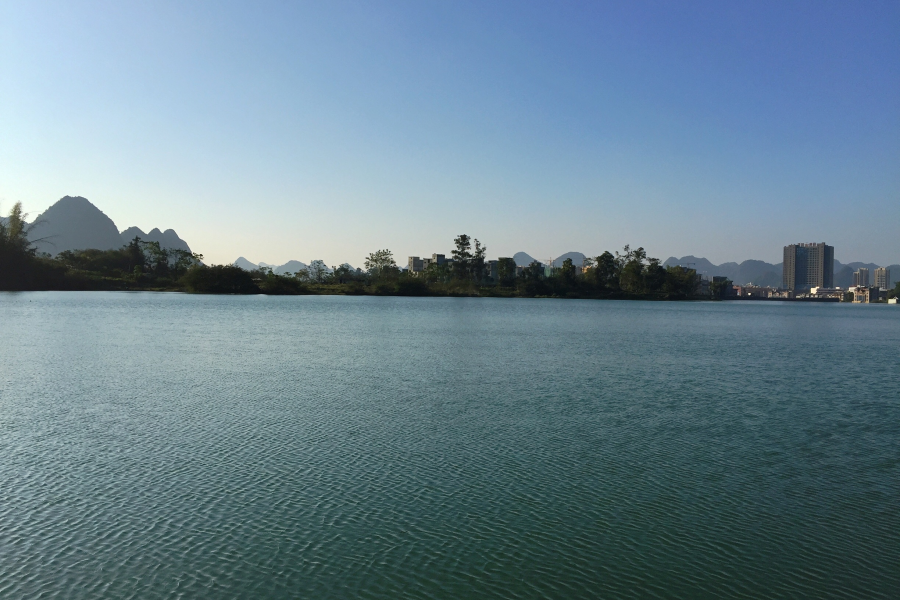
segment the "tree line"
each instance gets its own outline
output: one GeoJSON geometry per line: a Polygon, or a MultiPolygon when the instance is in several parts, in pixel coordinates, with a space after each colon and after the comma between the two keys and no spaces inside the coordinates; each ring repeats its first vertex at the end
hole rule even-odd
{"type": "Polygon", "coordinates": [[[658,259],[649,258],[643,248],[632,250],[627,245],[622,253],[605,252],[576,266],[568,258],[559,269],[549,269],[537,261],[520,270],[511,259],[500,259],[495,271],[488,269],[487,246],[466,234],[455,236],[450,260],[443,264],[432,263],[421,273],[402,272],[389,249],[376,250],[364,258],[365,269],[355,269],[346,264],[327,268],[323,261],[312,261],[309,266],[294,273],[277,274],[267,267],[248,272],[233,265],[204,265],[200,254],[163,247],[157,242],[144,241],[137,237],[121,248],[109,250],[90,249],[60,252],[57,256],[39,255],[28,237],[28,226],[21,205],[16,203],[0,227],[0,289],[13,290],[44,289],[130,289],[175,290],[202,293],[233,293],[302,294],[325,293],[395,295],[517,296],[690,298],[695,294],[696,276],[692,270],[675,267],[662,268],[658,259]]]}
{"type": "MultiPolygon", "coordinates": [[[[697,297],[699,280],[694,270],[681,267],[663,267],[658,259],[649,257],[644,249],[627,246],[620,252],[605,252],[577,266],[568,258],[556,269],[535,261],[521,270],[511,258],[501,258],[493,269],[486,259],[487,247],[477,239],[463,233],[456,237],[450,259],[442,264],[431,262],[420,272],[414,273],[400,269],[391,251],[383,249],[370,253],[364,261],[365,269],[354,269],[347,264],[327,269],[321,261],[313,261],[308,268],[295,273],[277,274],[266,268],[248,272],[229,265],[191,268],[185,275],[186,289],[199,292],[237,292],[241,290],[274,294],[325,293],[401,295],[605,298],[684,299],[697,297]]],[[[721,282],[716,293],[722,294],[731,282],[721,282]]]]}
{"type": "MultiPolygon", "coordinates": [[[[569,258],[556,268],[536,261],[520,269],[511,258],[501,258],[494,266],[486,259],[487,245],[464,233],[455,237],[450,259],[442,264],[431,262],[422,272],[412,273],[399,268],[390,249],[372,251],[364,260],[364,268],[355,269],[347,264],[329,267],[321,260],[312,261],[309,266],[294,273],[277,274],[267,267],[248,272],[234,265],[205,265],[201,254],[161,247],[159,243],[135,239],[118,249],[63,251],[53,258],[38,253],[28,235],[29,227],[20,204],[16,203],[5,220],[0,220],[0,290],[164,290],[200,293],[251,294],[325,294],[601,298],[677,300],[698,297],[699,279],[694,269],[661,265],[660,259],[649,257],[642,247],[604,252],[577,265],[569,258]]],[[[731,285],[728,280],[710,282],[710,296],[720,298],[731,285]]],[[[900,297],[900,283],[890,294],[900,297]]]]}

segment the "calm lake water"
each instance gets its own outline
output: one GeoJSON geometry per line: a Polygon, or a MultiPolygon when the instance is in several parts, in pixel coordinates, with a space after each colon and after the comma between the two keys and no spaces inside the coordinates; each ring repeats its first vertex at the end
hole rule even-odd
{"type": "Polygon", "coordinates": [[[0,598],[828,598],[898,598],[900,592],[900,307],[793,303],[661,303],[601,301],[319,297],[225,297],[138,293],[0,293],[0,598]]]}

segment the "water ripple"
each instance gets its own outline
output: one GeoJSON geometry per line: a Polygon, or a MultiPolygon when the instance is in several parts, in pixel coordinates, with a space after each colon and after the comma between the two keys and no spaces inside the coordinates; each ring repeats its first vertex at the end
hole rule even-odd
{"type": "Polygon", "coordinates": [[[379,298],[220,298],[162,294],[3,293],[0,356],[0,595],[4,598],[736,598],[892,598],[900,588],[900,368],[900,318],[882,307],[724,303],[671,303],[379,298]]]}

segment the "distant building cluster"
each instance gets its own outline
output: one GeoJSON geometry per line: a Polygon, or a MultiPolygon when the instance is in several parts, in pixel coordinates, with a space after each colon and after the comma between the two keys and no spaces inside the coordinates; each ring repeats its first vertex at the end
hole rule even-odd
{"type": "Polygon", "coordinates": [[[414,256],[410,256],[408,259],[408,271],[414,274],[424,272],[431,264],[440,265],[450,265],[453,263],[453,259],[447,259],[444,254],[432,254],[431,258],[422,258],[414,256]]]}
{"type": "Polygon", "coordinates": [[[785,246],[783,250],[783,279],[781,288],[747,285],[735,285],[730,296],[747,299],[788,299],[799,300],[865,303],[883,302],[887,298],[891,275],[890,270],[883,267],[875,269],[874,282],[870,282],[870,272],[868,268],[859,268],[853,275],[853,285],[846,289],[834,286],[834,248],[824,243],[801,243],[785,246]]]}

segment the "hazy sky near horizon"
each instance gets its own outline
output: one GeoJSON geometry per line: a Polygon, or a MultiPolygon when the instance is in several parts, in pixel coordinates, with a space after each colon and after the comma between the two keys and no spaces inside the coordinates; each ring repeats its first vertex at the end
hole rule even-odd
{"type": "Polygon", "coordinates": [[[834,245],[837,260],[900,263],[900,2],[427,2],[70,2],[0,2],[0,211],[19,201],[35,216],[65,194],[86,196],[120,227],[172,228],[210,262],[322,260],[359,266],[367,252],[389,247],[402,265],[409,254],[449,253],[454,235],[466,232],[487,244],[490,258],[524,251],[542,259],[576,249],[591,255],[629,243],[661,258],[694,254],[718,263],[752,258],[778,262],[787,243],[821,241],[834,245]]]}

